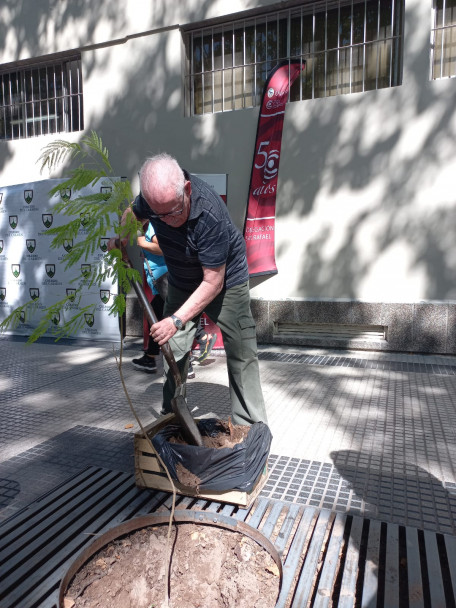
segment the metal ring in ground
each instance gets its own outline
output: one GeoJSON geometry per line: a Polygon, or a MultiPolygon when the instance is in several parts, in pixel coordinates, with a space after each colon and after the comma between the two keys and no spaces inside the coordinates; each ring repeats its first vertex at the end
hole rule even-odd
{"type": "MultiPolygon", "coordinates": [[[[62,579],[59,590],[59,608],[64,608],[64,596],[71,581],[74,576],[90,558],[113,540],[142,528],[169,524],[169,515],[159,515],[151,514],[134,518],[112,528],[91,542],[77,557],[72,563],[62,579]]],[[[272,543],[261,532],[245,523],[234,518],[215,513],[210,513],[202,511],[176,511],[174,515],[173,524],[192,523],[219,527],[245,535],[255,541],[269,553],[274,560],[279,570],[280,577],[279,586],[279,594],[281,589],[283,571],[282,562],[279,554],[272,543]]]]}

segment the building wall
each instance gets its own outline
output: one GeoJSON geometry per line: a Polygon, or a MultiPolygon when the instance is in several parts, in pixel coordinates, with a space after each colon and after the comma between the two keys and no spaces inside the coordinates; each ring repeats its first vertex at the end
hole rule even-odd
{"type": "MultiPolygon", "coordinates": [[[[390,89],[291,103],[286,109],[277,201],[276,239],[277,275],[252,281],[252,295],[261,341],[417,351],[456,353],[454,322],[456,311],[456,237],[454,176],[456,168],[455,79],[429,81],[431,2],[405,0],[405,19],[402,86],[390,89]],[[343,326],[384,326],[386,338],[373,340],[331,337],[316,339],[299,332],[299,323],[328,324],[328,334],[343,326]],[[280,323],[298,323],[295,334],[277,333],[280,323]]],[[[130,178],[137,189],[137,170],[146,156],[158,151],[169,151],[192,173],[228,173],[228,207],[239,228],[243,226],[259,108],[188,118],[183,113],[182,40],[179,27],[226,15],[231,20],[236,12],[274,5],[266,0],[203,2],[131,2],[106,0],[98,3],[42,1],[3,10],[5,27],[3,63],[81,47],[84,82],[85,126],[98,132],[110,150],[112,163],[118,174],[130,178]]],[[[5,185],[42,178],[35,163],[41,148],[55,136],[0,143],[0,181],[5,185]]],[[[77,140],[81,134],[75,133],[63,138],[77,140]]]]}

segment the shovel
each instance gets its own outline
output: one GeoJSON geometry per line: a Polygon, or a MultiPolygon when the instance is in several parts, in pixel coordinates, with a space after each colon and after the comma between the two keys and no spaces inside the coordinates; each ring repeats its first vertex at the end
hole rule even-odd
{"type": "MultiPolygon", "coordinates": [[[[172,408],[175,415],[182,427],[182,432],[186,441],[192,445],[202,446],[203,444],[200,432],[188,408],[185,396],[185,383],[182,382],[179,370],[169,343],[165,343],[160,347],[165,358],[172,373],[175,384],[175,394],[171,401],[172,408]]],[[[131,279],[131,284],[137,295],[139,302],[145,313],[150,324],[151,325],[159,322],[146,296],[141,284],[137,281],[131,279]]],[[[124,262],[132,268],[132,265],[125,249],[122,245],[121,249],[124,262]]]]}

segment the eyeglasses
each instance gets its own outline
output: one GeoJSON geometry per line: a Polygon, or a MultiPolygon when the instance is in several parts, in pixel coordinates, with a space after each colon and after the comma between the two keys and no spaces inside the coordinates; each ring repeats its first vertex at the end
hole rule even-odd
{"type": "Polygon", "coordinates": [[[149,217],[156,219],[162,219],[166,217],[168,217],[177,216],[182,214],[184,210],[184,200],[185,192],[184,190],[182,197],[182,202],[180,207],[169,212],[160,214],[154,213],[153,212],[149,214],[149,217]]]}

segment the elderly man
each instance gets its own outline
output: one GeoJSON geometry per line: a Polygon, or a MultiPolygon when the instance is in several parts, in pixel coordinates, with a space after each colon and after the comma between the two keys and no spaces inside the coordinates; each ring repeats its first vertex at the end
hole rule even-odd
{"type": "MultiPolygon", "coordinates": [[[[251,314],[245,241],[229,216],[225,203],[206,183],[182,169],[174,158],[165,153],[146,160],[140,171],[140,194],[129,209],[140,220],[149,220],[153,226],[168,267],[168,292],[163,319],[151,327],[151,336],[160,345],[169,341],[178,365],[183,381],[186,379],[189,356],[200,315],[204,311],[212,321],[218,325],[222,333],[227,361],[233,424],[249,424],[259,421],[267,422],[266,414],[259,376],[255,324],[251,314]]],[[[167,369],[167,377],[164,385],[162,415],[171,411],[171,402],[175,388],[172,375],[167,369]]]]}

